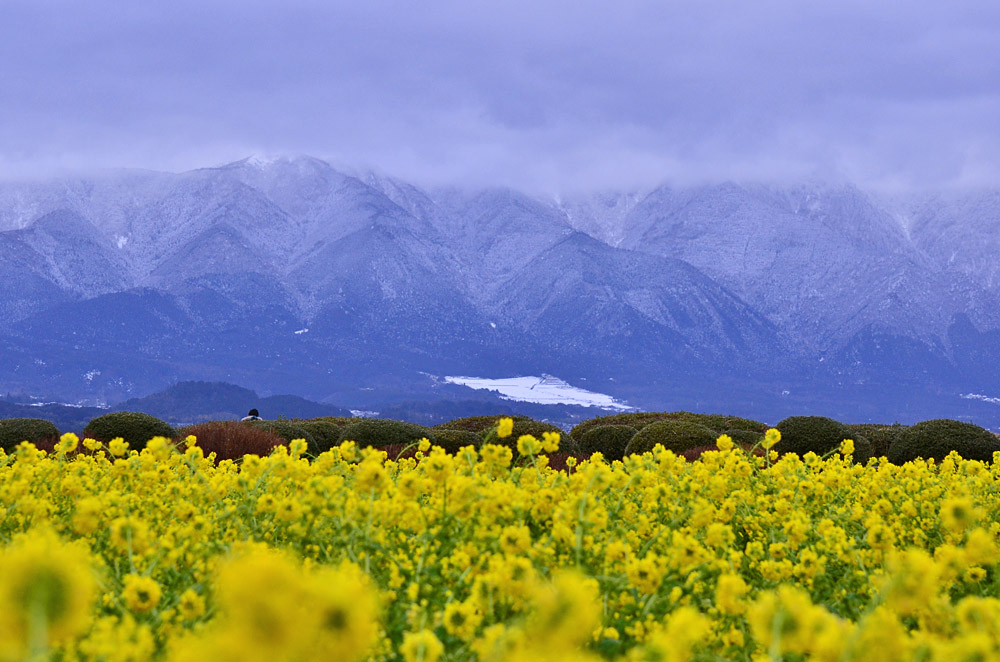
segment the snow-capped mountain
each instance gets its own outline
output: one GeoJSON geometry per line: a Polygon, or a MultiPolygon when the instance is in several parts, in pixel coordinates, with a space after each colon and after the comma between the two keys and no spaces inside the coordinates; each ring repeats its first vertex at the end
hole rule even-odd
{"type": "Polygon", "coordinates": [[[962,193],[928,196],[912,201],[906,207],[906,221],[916,244],[941,269],[965,275],[982,286],[995,292],[1000,290],[1000,197],[1000,190],[980,190],[962,193]]]}
{"type": "Polygon", "coordinates": [[[549,200],[506,189],[426,189],[378,173],[345,173],[316,158],[302,157],[244,161],[177,174],[125,170],[84,178],[0,185],[0,388],[100,398],[144,394],[183,379],[221,380],[317,398],[335,396],[348,405],[350,392],[377,387],[407,394],[417,373],[478,375],[551,374],[567,379],[601,380],[635,404],[666,407],[685,387],[725,409],[725,387],[745,400],[808,392],[802,406],[834,397],[853,398],[851,389],[917,389],[924,393],[1000,392],[1000,371],[991,368],[1000,348],[1000,193],[978,192],[887,200],[847,185],[801,184],[785,187],[728,183],[698,187],[598,193],[549,200]]]}
{"type": "Polygon", "coordinates": [[[763,187],[728,184],[681,191],[658,188],[630,212],[625,247],[684,260],[725,285],[774,322],[820,351],[828,351],[872,324],[881,329],[910,329],[923,339],[941,335],[956,307],[941,308],[942,297],[954,283],[938,279],[928,259],[908,240],[898,222],[854,187],[775,190],[763,187]]]}

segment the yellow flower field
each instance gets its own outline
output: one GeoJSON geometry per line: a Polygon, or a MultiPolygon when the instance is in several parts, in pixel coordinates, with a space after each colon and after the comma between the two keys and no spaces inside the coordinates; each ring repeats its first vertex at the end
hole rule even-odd
{"type": "Polygon", "coordinates": [[[0,452],[0,660],[362,660],[451,661],[650,660],[1000,660],[1000,582],[997,572],[1000,501],[996,485],[1000,468],[951,456],[941,463],[855,465],[843,455],[776,458],[781,439],[771,431],[764,458],[746,453],[723,436],[714,450],[692,463],[661,449],[608,465],[598,454],[564,472],[551,470],[536,452],[556,448],[556,435],[518,440],[523,458],[500,446],[469,447],[454,456],[424,444],[416,458],[396,461],[348,442],[310,461],[297,441],[265,458],[247,456],[241,464],[205,457],[192,437],[179,449],[157,437],[139,454],[118,443],[81,442],[90,452],[76,454],[77,437],[67,434],[50,456],[25,443],[9,456],[0,452]]]}

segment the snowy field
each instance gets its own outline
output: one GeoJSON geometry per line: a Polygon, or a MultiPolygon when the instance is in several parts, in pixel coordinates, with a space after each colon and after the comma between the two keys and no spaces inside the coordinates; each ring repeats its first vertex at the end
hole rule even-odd
{"type": "Polygon", "coordinates": [[[457,376],[448,376],[443,379],[448,383],[459,384],[475,389],[484,389],[498,392],[505,399],[544,404],[562,404],[599,407],[603,409],[628,410],[632,408],[615,400],[611,396],[574,387],[555,377],[544,375],[497,379],[457,376]]]}

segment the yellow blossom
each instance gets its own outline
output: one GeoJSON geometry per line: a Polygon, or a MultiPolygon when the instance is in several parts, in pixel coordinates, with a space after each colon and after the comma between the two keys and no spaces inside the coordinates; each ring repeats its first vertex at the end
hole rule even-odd
{"type": "Polygon", "coordinates": [[[125,577],[122,595],[126,605],[131,611],[138,613],[150,611],[158,605],[162,594],[162,589],[156,581],[149,577],[130,574],[125,577]]]}
{"type": "Polygon", "coordinates": [[[70,453],[76,450],[79,442],[79,439],[77,435],[72,433],[64,433],[61,437],[58,443],[59,451],[63,453],[70,453]]]}
{"type": "Polygon", "coordinates": [[[781,440],[781,434],[779,430],[775,428],[769,428],[765,433],[765,438],[761,444],[765,450],[769,450],[781,440]]]}
{"type": "Polygon", "coordinates": [[[521,435],[517,441],[517,449],[520,454],[526,456],[537,455],[542,449],[542,444],[532,435],[521,435]]]}
{"type": "Polygon", "coordinates": [[[514,422],[512,418],[508,417],[503,417],[498,420],[496,431],[498,438],[504,438],[509,437],[513,431],[514,422]]]}
{"type": "Polygon", "coordinates": [[[418,632],[408,632],[404,634],[403,641],[400,650],[405,662],[436,662],[442,655],[444,648],[432,631],[424,629],[418,632]]]}
{"type": "Polygon", "coordinates": [[[482,620],[482,614],[475,605],[467,602],[452,602],[445,607],[442,618],[442,623],[446,631],[452,635],[468,641],[472,640],[482,620]]]}
{"type": "Polygon", "coordinates": [[[52,530],[42,528],[15,537],[10,545],[0,550],[0,659],[17,659],[25,656],[37,646],[60,645],[80,633],[87,625],[92,616],[91,610],[96,590],[96,581],[89,563],[90,557],[86,547],[64,543],[52,530]]]}
{"type": "Polygon", "coordinates": [[[123,457],[128,451],[129,444],[120,437],[118,437],[111,440],[108,444],[108,449],[111,454],[116,457],[123,457]]]}
{"type": "Polygon", "coordinates": [[[205,599],[192,589],[188,589],[180,596],[178,604],[178,611],[184,620],[193,620],[202,617],[205,613],[205,599]]]}

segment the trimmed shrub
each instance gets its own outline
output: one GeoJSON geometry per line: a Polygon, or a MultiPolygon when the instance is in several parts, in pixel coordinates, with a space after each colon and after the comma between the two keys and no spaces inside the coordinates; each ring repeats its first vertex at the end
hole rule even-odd
{"type": "Polygon", "coordinates": [[[314,457],[317,453],[317,446],[315,438],[305,429],[301,426],[291,421],[285,420],[258,420],[242,422],[243,425],[261,429],[274,434],[281,439],[286,445],[293,440],[298,439],[304,439],[307,444],[306,452],[314,457]]]}
{"type": "Polygon", "coordinates": [[[607,425],[626,425],[640,430],[647,425],[665,418],[665,413],[647,412],[633,412],[631,413],[623,413],[597,417],[583,421],[572,428],[571,433],[575,438],[580,439],[589,430],[595,427],[607,425]]]}
{"type": "Polygon", "coordinates": [[[482,442],[482,437],[476,433],[463,430],[434,429],[435,443],[445,449],[448,453],[455,454],[462,448],[466,446],[472,446],[477,449],[482,442]]]}
{"type": "Polygon", "coordinates": [[[831,418],[818,416],[795,416],[784,419],[776,427],[781,433],[781,440],[773,449],[782,454],[794,452],[801,457],[810,451],[820,456],[839,448],[844,439],[853,439],[855,443],[854,462],[862,464],[867,463],[872,453],[870,442],[861,435],[856,435],[844,425],[831,418]]]}
{"type": "Polygon", "coordinates": [[[854,441],[855,450],[853,456],[855,463],[867,464],[868,460],[874,457],[879,457],[874,454],[873,446],[870,440],[861,434],[855,434],[851,437],[847,437],[854,441]]]}
{"type": "Polygon", "coordinates": [[[301,421],[318,422],[324,422],[334,424],[341,428],[363,419],[359,417],[342,417],[326,416],[324,417],[316,417],[308,419],[300,419],[301,421]]]}
{"type": "Polygon", "coordinates": [[[516,423],[520,421],[532,421],[529,417],[517,415],[511,416],[501,414],[494,416],[475,416],[459,418],[451,421],[433,426],[432,430],[458,430],[471,432],[481,434],[485,432],[496,425],[500,418],[507,417],[512,418],[516,423]]]}
{"type": "Polygon", "coordinates": [[[703,425],[681,420],[662,420],[645,425],[629,442],[625,450],[625,455],[641,454],[652,451],[655,445],[661,444],[668,450],[681,455],[684,451],[703,446],[714,446],[719,434],[703,425]]]}
{"type": "Polygon", "coordinates": [[[622,425],[603,425],[590,428],[585,431],[579,441],[580,452],[588,456],[596,452],[601,452],[608,461],[622,460],[625,454],[625,450],[630,440],[639,431],[634,427],[622,425]]]}
{"type": "Polygon", "coordinates": [[[763,439],[764,435],[755,431],[740,429],[729,429],[720,433],[730,436],[737,445],[751,447],[755,445],[763,439]]]}
{"type": "Polygon", "coordinates": [[[970,423],[947,419],[935,419],[918,423],[901,432],[889,448],[888,459],[895,464],[901,464],[919,458],[941,460],[954,450],[965,459],[991,462],[993,453],[1000,450],[1000,440],[988,430],[970,423]]]}
{"type": "Polygon", "coordinates": [[[37,446],[53,444],[60,438],[60,432],[54,424],[47,420],[30,418],[12,418],[0,420],[0,448],[7,452],[11,452],[15,448],[23,441],[29,441],[37,446]]]}
{"type": "Polygon", "coordinates": [[[90,421],[84,430],[84,436],[107,443],[116,438],[121,438],[128,443],[130,449],[140,451],[145,448],[147,442],[154,437],[160,436],[174,439],[177,433],[175,429],[164,421],[150,415],[138,412],[114,412],[97,417],[90,421]]]}
{"type": "Polygon", "coordinates": [[[383,448],[389,446],[401,445],[404,447],[425,437],[435,444],[436,437],[433,431],[426,427],[406,422],[387,419],[366,418],[341,428],[338,444],[348,440],[356,442],[359,448],[368,447],[383,448]]]}
{"type": "MultiPolygon", "coordinates": [[[[692,462],[700,459],[705,452],[719,450],[716,443],[711,445],[698,447],[684,451],[681,455],[688,461],[692,462]]],[[[743,451],[744,453],[758,457],[764,457],[766,451],[760,446],[756,446],[758,440],[751,443],[736,442],[735,447],[743,451]]]]}
{"type": "Polygon", "coordinates": [[[699,414],[687,412],[676,412],[670,419],[682,420],[700,424],[720,434],[726,430],[735,429],[764,433],[768,427],[764,422],[732,416],[716,414],[699,414]]]}
{"type": "Polygon", "coordinates": [[[317,455],[326,451],[337,445],[342,427],[342,426],[328,419],[309,419],[305,420],[296,420],[291,422],[303,429],[311,435],[315,441],[316,451],[312,454],[317,455]]]}
{"type": "Polygon", "coordinates": [[[892,442],[902,434],[909,426],[896,423],[891,425],[875,424],[849,424],[845,426],[853,435],[862,435],[870,441],[872,448],[872,457],[879,457],[887,456],[892,442]]]}
{"type": "Polygon", "coordinates": [[[541,441],[545,432],[555,432],[560,434],[559,452],[574,453],[578,452],[578,447],[573,437],[555,425],[523,417],[512,417],[514,422],[512,434],[505,438],[498,438],[492,429],[495,424],[495,419],[482,437],[482,443],[488,443],[506,446],[512,449],[515,459],[518,455],[517,442],[521,435],[531,435],[541,441]]]}
{"type": "Polygon", "coordinates": [[[285,440],[273,432],[258,426],[251,426],[235,421],[215,421],[183,427],[178,433],[176,440],[179,444],[189,435],[194,435],[197,439],[197,444],[204,452],[206,456],[214,451],[217,460],[237,460],[248,454],[254,454],[263,457],[269,455],[275,447],[286,444],[285,440]]]}
{"type": "Polygon", "coordinates": [[[681,454],[688,462],[693,462],[701,459],[701,456],[706,452],[718,450],[717,445],[713,444],[713,445],[700,446],[683,451],[681,454]]]}
{"type": "Polygon", "coordinates": [[[594,418],[580,423],[572,429],[571,434],[575,439],[580,439],[587,430],[600,425],[627,425],[635,428],[640,431],[649,424],[656,422],[669,420],[682,421],[699,424],[720,433],[730,429],[740,429],[763,433],[767,429],[767,425],[761,422],[733,416],[714,414],[699,414],[682,411],[676,412],[636,412],[616,414],[594,418]]]}

